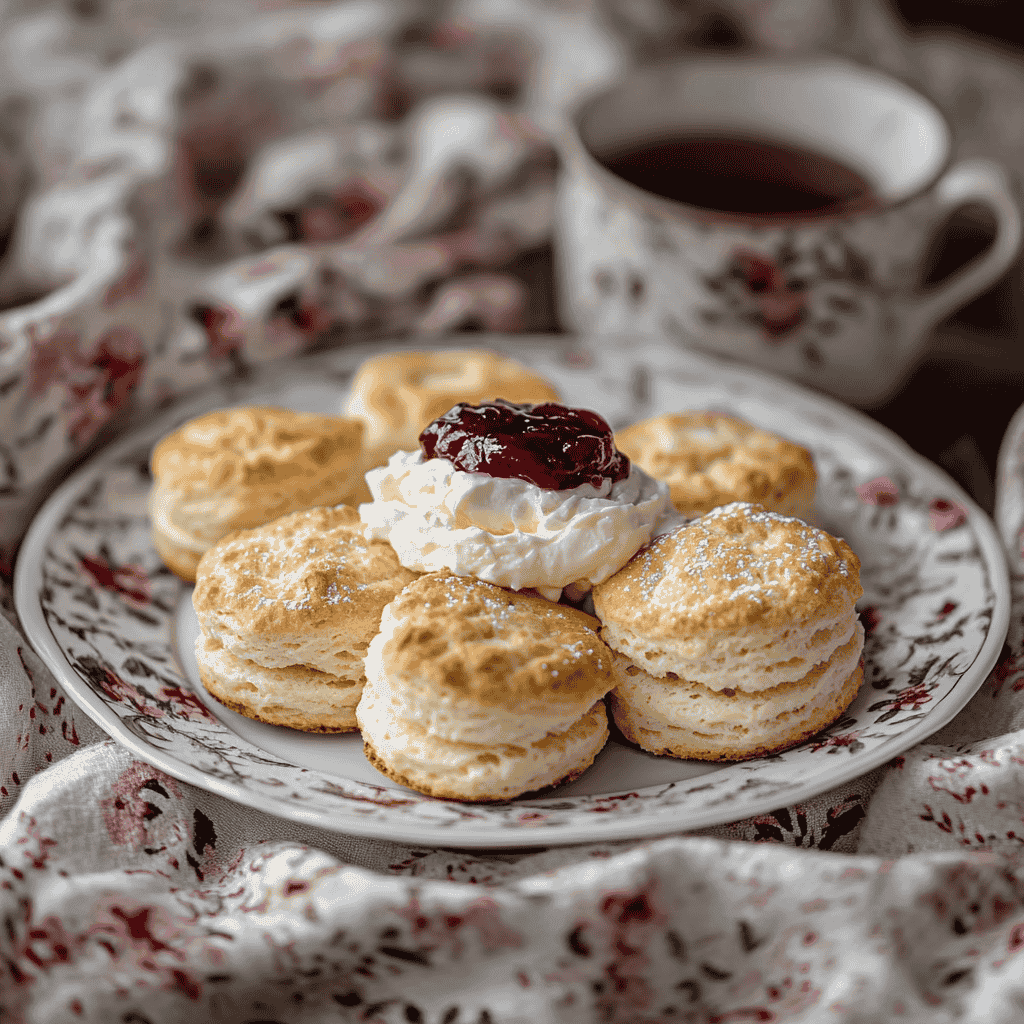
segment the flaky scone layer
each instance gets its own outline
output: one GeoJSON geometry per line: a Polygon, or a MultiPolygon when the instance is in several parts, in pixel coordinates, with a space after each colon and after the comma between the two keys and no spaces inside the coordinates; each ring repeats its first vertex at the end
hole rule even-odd
{"type": "Polygon", "coordinates": [[[655,678],[641,671],[627,657],[615,655],[621,682],[608,698],[609,709],[623,736],[652,753],[706,760],[735,760],[764,755],[796,745],[836,720],[852,702],[863,680],[863,630],[859,623],[854,636],[825,663],[814,667],[803,679],[752,694],[730,689],[728,693],[712,690],[692,681],[655,678]]]}
{"type": "Polygon", "coordinates": [[[366,426],[365,444],[370,466],[383,465],[394,452],[417,450],[419,435],[428,424],[460,402],[477,403],[501,397],[515,403],[560,401],[558,392],[549,382],[516,361],[484,349],[394,352],[367,359],[358,370],[351,385],[347,414],[361,420],[366,426]]]}
{"type": "Polygon", "coordinates": [[[714,637],[686,634],[651,645],[611,623],[603,627],[601,636],[612,649],[628,655],[647,672],[656,677],[664,677],[671,673],[715,690],[729,688],[754,693],[801,679],[814,666],[828,659],[836,649],[849,641],[859,623],[856,611],[852,606],[835,621],[796,622],[779,632],[752,629],[744,633],[714,637]]]}
{"type": "Polygon", "coordinates": [[[367,684],[356,712],[366,754],[373,765],[397,782],[432,796],[474,802],[505,800],[576,778],[591,765],[609,737],[605,701],[599,701],[565,731],[545,734],[525,745],[464,743],[445,740],[420,727],[401,722],[391,716],[385,702],[382,706],[374,685],[367,684]]]}
{"type": "Polygon", "coordinates": [[[255,720],[311,732],[336,732],[353,731],[357,728],[355,710],[363,689],[363,668],[361,659],[353,658],[345,675],[331,675],[300,665],[277,668],[269,668],[237,657],[215,640],[199,635],[196,644],[196,654],[202,684],[218,700],[235,711],[255,720]]]}
{"type": "Polygon", "coordinates": [[[329,507],[340,504],[356,505],[371,498],[363,477],[354,482],[334,481],[329,487],[322,484],[307,488],[301,485],[253,494],[250,488],[228,487],[209,492],[198,492],[190,488],[173,488],[157,483],[151,489],[148,501],[148,509],[153,532],[172,545],[202,553],[228,533],[240,529],[254,528],[297,510],[318,506],[329,507]]]}
{"type": "Polygon", "coordinates": [[[200,561],[192,599],[202,633],[217,640],[238,657],[269,667],[303,665],[333,675],[345,675],[353,657],[362,658],[371,639],[377,634],[383,609],[417,574],[400,566],[394,552],[387,543],[366,540],[357,511],[347,506],[299,511],[258,529],[233,533],[216,544],[200,561]]]}
{"type": "Polygon", "coordinates": [[[817,474],[811,453],[801,446],[737,418],[716,412],[690,412],[660,415],[634,424],[615,433],[616,446],[651,475],[669,484],[673,503],[679,511],[693,516],[736,501],[756,503],[777,512],[805,519],[813,507],[817,474]]]}

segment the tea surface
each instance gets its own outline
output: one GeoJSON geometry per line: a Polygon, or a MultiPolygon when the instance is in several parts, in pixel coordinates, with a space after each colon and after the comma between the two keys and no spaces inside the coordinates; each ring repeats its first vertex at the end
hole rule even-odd
{"type": "Polygon", "coordinates": [[[870,183],[855,171],[830,157],[768,141],[704,137],[677,137],[606,155],[601,160],[612,172],[643,189],[669,199],[712,210],[743,214],[759,215],[836,212],[837,208],[869,208],[877,203],[870,183]]]}

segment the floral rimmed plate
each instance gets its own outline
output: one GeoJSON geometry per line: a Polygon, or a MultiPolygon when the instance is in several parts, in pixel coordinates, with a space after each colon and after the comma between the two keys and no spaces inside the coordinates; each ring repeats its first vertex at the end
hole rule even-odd
{"type": "Polygon", "coordinates": [[[149,538],[146,508],[149,452],[156,441],[187,419],[223,405],[270,402],[308,411],[339,412],[353,371],[369,350],[348,348],[288,362],[174,405],[93,458],[53,494],[32,525],[17,562],[16,601],[27,635],[71,695],[105,730],[139,756],[176,777],[273,814],[352,834],[453,847],[516,847],[657,835],[732,821],[807,798],[880,765],[949,722],[977,690],[996,661],[1007,628],[1010,598],[1005,560],[993,524],[947,476],[866,417],[799,388],[746,369],[670,349],[581,345],[559,338],[476,338],[473,342],[509,351],[554,381],[568,403],[597,409],[617,427],[661,411],[707,409],[731,412],[812,448],[819,471],[818,520],[823,527],[846,538],[861,558],[865,594],[859,606],[867,632],[865,685],[842,720],[803,745],[775,756],[730,766],[657,758],[612,740],[582,779],[538,797],[493,805],[469,805],[423,797],[394,784],[367,764],[357,735],[313,736],[250,721],[220,706],[200,687],[191,649],[197,629],[188,588],[163,568],[149,538]]]}

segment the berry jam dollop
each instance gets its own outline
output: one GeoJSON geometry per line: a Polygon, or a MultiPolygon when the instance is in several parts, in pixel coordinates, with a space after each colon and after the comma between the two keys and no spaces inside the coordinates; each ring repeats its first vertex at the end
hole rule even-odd
{"type": "Polygon", "coordinates": [[[557,403],[517,404],[498,399],[476,405],[461,402],[427,426],[418,438],[425,458],[443,458],[461,471],[486,474],[493,477],[522,479],[545,489],[564,490],[588,483],[598,489],[606,478],[616,482],[629,476],[630,460],[616,448],[610,426],[600,415],[585,409],[570,408],[557,403]]]}

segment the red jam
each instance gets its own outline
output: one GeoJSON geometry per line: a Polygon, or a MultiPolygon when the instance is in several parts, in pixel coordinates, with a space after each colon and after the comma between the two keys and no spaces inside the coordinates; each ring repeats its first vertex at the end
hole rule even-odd
{"type": "Polygon", "coordinates": [[[418,439],[425,457],[445,459],[461,471],[483,473],[494,477],[522,479],[547,489],[564,490],[588,483],[598,488],[607,477],[615,482],[626,478],[630,471],[630,460],[615,447],[611,428],[601,416],[588,410],[571,408],[555,403],[515,404],[499,399],[475,405],[460,403],[426,427],[418,439]]]}

